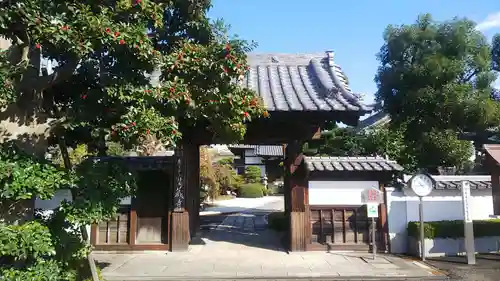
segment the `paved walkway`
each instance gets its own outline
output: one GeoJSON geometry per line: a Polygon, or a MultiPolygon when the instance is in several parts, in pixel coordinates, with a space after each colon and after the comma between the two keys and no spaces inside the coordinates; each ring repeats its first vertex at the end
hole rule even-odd
{"type": "Polygon", "coordinates": [[[431,268],[417,262],[388,255],[380,255],[375,261],[371,259],[371,255],[366,253],[334,253],[316,252],[286,253],[281,245],[281,236],[275,232],[266,228],[265,214],[253,214],[247,213],[227,216],[218,224],[206,227],[201,236],[199,245],[191,245],[188,252],[174,253],[169,252],[132,254],[96,254],[96,258],[101,266],[105,265],[102,272],[105,279],[110,281],[117,280],[187,280],[247,278],[271,279],[280,278],[336,278],[369,277],[373,278],[377,277],[381,280],[387,280],[395,278],[424,278],[418,280],[443,280],[443,276],[436,275],[431,268]]]}
{"type": "Polygon", "coordinates": [[[207,207],[204,211],[200,212],[200,216],[228,213],[242,212],[257,211],[259,212],[264,211],[275,211],[284,210],[284,196],[266,196],[259,198],[237,198],[225,200],[211,202],[212,207],[207,207]]]}
{"type": "Polygon", "coordinates": [[[467,265],[466,258],[462,256],[458,257],[451,257],[429,258],[426,262],[447,272],[452,280],[469,281],[495,281],[500,280],[500,254],[495,254],[480,254],[476,255],[476,265],[467,265]]]}

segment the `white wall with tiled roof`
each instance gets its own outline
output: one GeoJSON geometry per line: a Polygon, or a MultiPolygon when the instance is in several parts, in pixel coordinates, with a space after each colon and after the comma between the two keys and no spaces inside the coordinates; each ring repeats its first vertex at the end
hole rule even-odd
{"type": "MultiPolygon", "coordinates": [[[[492,198],[491,185],[485,187],[483,184],[492,178],[488,176],[435,176],[437,189],[433,190],[430,195],[424,198],[424,221],[463,220],[462,198],[460,189],[456,188],[456,182],[463,180],[471,180],[471,215],[474,220],[480,220],[489,219],[493,212],[493,203],[492,198]]],[[[386,188],[387,198],[387,217],[389,233],[390,247],[392,253],[407,253],[408,249],[408,242],[407,227],[409,222],[414,221],[419,221],[419,198],[407,187],[402,189],[390,188],[386,188]]]]}

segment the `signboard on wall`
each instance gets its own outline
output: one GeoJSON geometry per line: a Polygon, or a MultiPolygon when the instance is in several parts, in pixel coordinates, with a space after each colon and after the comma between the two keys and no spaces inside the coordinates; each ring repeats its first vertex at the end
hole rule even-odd
{"type": "Polygon", "coordinates": [[[383,203],[383,199],[382,194],[377,188],[371,187],[373,188],[368,188],[362,191],[361,196],[361,200],[363,204],[369,204],[373,203],[374,204],[378,204],[383,203]]]}
{"type": "Polygon", "coordinates": [[[370,218],[377,218],[378,216],[378,203],[368,203],[367,206],[367,217],[370,218]]]}

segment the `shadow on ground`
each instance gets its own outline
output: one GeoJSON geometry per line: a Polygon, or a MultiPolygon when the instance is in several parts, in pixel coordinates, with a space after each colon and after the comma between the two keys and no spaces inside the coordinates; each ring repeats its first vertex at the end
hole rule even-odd
{"type": "Polygon", "coordinates": [[[213,215],[201,217],[201,230],[197,237],[193,238],[191,244],[194,245],[203,245],[219,247],[223,247],[229,250],[233,249],[237,250],[241,250],[247,247],[261,248],[278,251],[286,251],[284,240],[285,236],[284,233],[278,232],[268,228],[266,217],[270,210],[255,208],[257,209],[248,209],[243,213],[238,213],[227,215],[213,215]]]}

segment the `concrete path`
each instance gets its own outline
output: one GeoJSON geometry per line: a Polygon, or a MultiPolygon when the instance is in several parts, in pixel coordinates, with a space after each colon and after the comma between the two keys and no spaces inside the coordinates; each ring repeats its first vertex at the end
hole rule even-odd
{"type": "Polygon", "coordinates": [[[237,198],[225,200],[217,201],[213,202],[211,207],[207,207],[204,211],[200,212],[200,216],[209,215],[222,214],[226,213],[245,212],[257,211],[258,212],[262,211],[263,212],[267,211],[269,212],[283,210],[284,208],[284,196],[266,196],[259,198],[237,198]]]}
{"type": "Polygon", "coordinates": [[[386,280],[407,280],[412,277],[421,280],[445,280],[443,275],[439,275],[430,268],[417,262],[388,255],[381,255],[375,262],[368,253],[331,253],[319,252],[287,253],[283,248],[281,242],[281,235],[266,228],[265,213],[245,213],[222,217],[222,220],[206,228],[202,233],[199,245],[191,245],[188,252],[177,253],[163,252],[128,254],[116,254],[96,253],[95,257],[103,268],[102,272],[105,279],[110,281],[119,280],[176,280],[231,279],[252,278],[268,280],[287,278],[328,278],[328,280],[337,280],[341,278],[356,278],[386,280]]]}
{"type": "Polygon", "coordinates": [[[480,254],[476,255],[476,265],[468,265],[465,256],[451,257],[446,257],[428,258],[426,262],[447,272],[452,280],[469,281],[495,281],[500,280],[500,254],[496,253],[492,253],[488,254],[480,254]]]}

